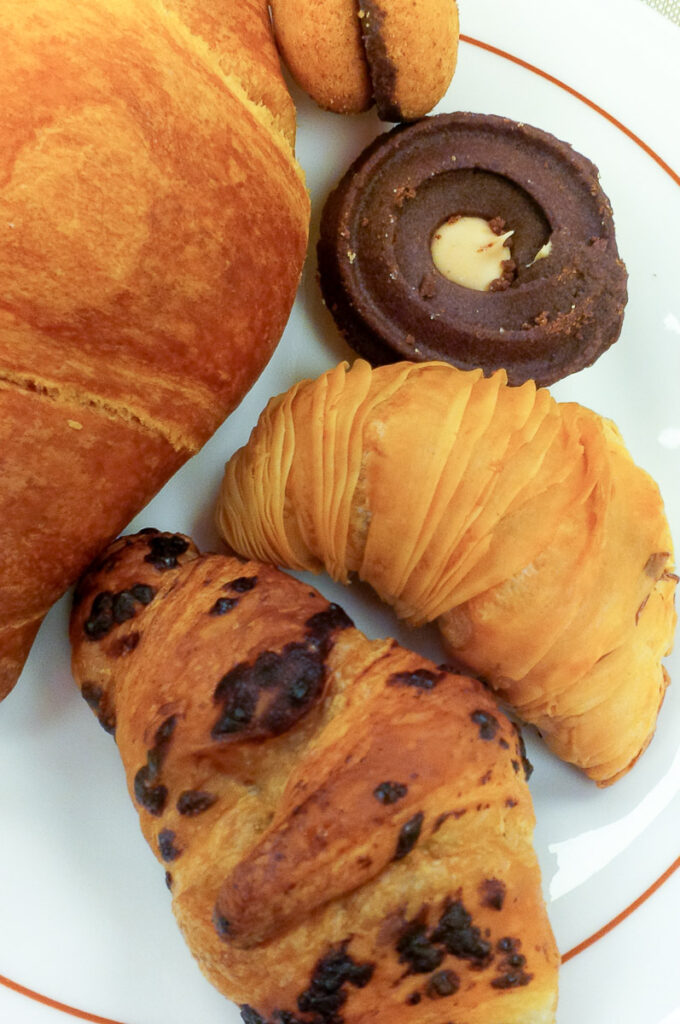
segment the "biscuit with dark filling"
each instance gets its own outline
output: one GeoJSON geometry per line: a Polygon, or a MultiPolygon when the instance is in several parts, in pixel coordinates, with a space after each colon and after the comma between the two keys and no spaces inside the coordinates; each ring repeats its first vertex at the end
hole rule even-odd
{"type": "Polygon", "coordinates": [[[375,104],[379,117],[386,121],[409,121],[427,114],[442,97],[449,85],[456,66],[459,30],[456,0],[421,0],[416,4],[408,0],[306,0],[272,0],[274,30],[280,50],[295,80],[322,108],[341,113],[360,113],[375,104]]]}

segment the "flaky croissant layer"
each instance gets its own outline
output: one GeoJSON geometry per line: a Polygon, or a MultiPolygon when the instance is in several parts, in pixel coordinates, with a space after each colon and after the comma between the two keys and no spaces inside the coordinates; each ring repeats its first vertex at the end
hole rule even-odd
{"type": "Polygon", "coordinates": [[[672,542],[658,486],[630,457],[614,424],[576,403],[559,403],[532,382],[511,389],[502,370],[488,378],[440,363],[398,363],[374,369],[360,359],[350,369],[344,364],[271,400],[246,444],[227,463],[217,514],[221,534],[235,551],[296,569],[325,570],[345,583],[354,575],[366,581],[410,624],[437,620],[449,652],[488,681],[528,721],[537,726],[557,755],[579,766],[601,785],[613,781],[628,770],[649,742],[668,681],[661,659],[670,651],[676,621],[672,542]]]}
{"type": "Polygon", "coordinates": [[[390,640],[370,641],[316,591],[268,565],[231,556],[200,555],[188,538],[151,530],[118,540],[85,575],[76,592],[71,623],[74,674],[84,696],[116,740],[145,837],[166,870],[176,916],[192,951],[209,979],[240,1006],[245,1024],[414,1024],[438,1024],[450,1018],[476,1024],[547,1024],[555,1019],[558,957],[543,903],[538,865],[532,846],[534,822],[522,738],[481,684],[421,658],[390,640]]]}

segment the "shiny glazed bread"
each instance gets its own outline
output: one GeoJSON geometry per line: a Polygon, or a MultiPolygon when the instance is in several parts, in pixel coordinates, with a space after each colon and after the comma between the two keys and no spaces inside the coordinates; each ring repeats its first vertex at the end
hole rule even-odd
{"type": "Polygon", "coordinates": [[[309,204],[301,173],[293,157],[294,108],[281,76],[265,2],[183,0],[5,0],[0,6],[0,96],[3,124],[0,142],[0,617],[0,698],[13,686],[43,616],[104,543],[111,539],[189,456],[196,452],[243,396],[267,362],[288,318],[306,248],[309,204]]]}
{"type": "Polygon", "coordinates": [[[611,783],[630,768],[651,739],[669,678],[661,661],[671,648],[676,620],[672,541],[657,484],[631,460],[615,425],[575,403],[559,403],[532,382],[511,389],[502,370],[487,378],[479,371],[464,372],[444,363],[397,363],[373,370],[359,359],[349,371],[344,363],[313,381],[304,381],[269,402],[247,444],[228,461],[217,511],[218,525],[227,543],[240,553],[296,569],[326,570],[337,580],[363,579],[411,625],[437,620],[450,655],[481,676],[528,722],[535,724],[552,749],[601,784],[611,783]]]}
{"type": "Polygon", "coordinates": [[[532,844],[534,822],[522,738],[481,684],[423,659],[390,640],[370,641],[315,590],[268,565],[227,555],[200,555],[188,537],[149,531],[117,540],[86,573],[76,591],[71,623],[74,677],[100,721],[115,737],[145,837],[167,873],[176,918],[199,965],[217,988],[240,1005],[245,1024],[406,1024],[464,1020],[469,1024],[549,1024],[555,1016],[558,958],[542,898],[539,871],[532,844]]]}

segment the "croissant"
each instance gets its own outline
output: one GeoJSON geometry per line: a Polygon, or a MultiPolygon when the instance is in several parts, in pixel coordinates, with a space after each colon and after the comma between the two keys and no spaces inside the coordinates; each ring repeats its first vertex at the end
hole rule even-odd
{"type": "Polygon", "coordinates": [[[304,381],[269,402],[247,444],[228,461],[218,504],[218,526],[227,543],[240,553],[296,569],[325,570],[345,584],[354,575],[366,581],[411,625],[437,620],[449,656],[484,678],[521,718],[537,727],[553,751],[604,786],[629,770],[652,736],[669,677],[660,661],[670,650],[676,621],[672,542],[658,486],[631,458],[614,424],[575,403],[560,404],[531,381],[512,389],[502,369],[490,377],[438,363],[398,363],[373,370],[361,359],[349,371],[343,363],[314,381],[304,381]]]}
{"type": "Polygon", "coordinates": [[[370,641],[314,589],[268,565],[221,554],[200,554],[188,537],[151,530],[117,540],[88,571],[76,589],[70,626],[75,680],[104,727],[114,733],[144,835],[166,872],[177,920],[203,972],[218,989],[240,1005],[245,1024],[344,1024],[463,1021],[475,1024],[545,1024],[554,1020],[558,959],[541,892],[541,881],[532,843],[534,822],[522,737],[481,684],[423,659],[390,640],[370,641]]]}

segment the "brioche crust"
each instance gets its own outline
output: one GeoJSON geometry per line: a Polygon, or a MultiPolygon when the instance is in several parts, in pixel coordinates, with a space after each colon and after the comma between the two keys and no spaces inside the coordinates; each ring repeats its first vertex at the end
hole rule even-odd
{"type": "Polygon", "coordinates": [[[99,0],[70,5],[60,0],[6,1],[0,11],[0,92],[3,98],[3,149],[0,158],[0,199],[5,227],[0,255],[0,448],[2,452],[0,614],[8,646],[0,648],[0,697],[14,684],[41,617],[94,556],[209,437],[244,395],[266,364],[284,328],[294,297],[307,244],[309,201],[292,149],[294,114],[280,72],[264,5],[251,2],[211,9],[189,0],[120,0],[115,5],[99,0]]]}

